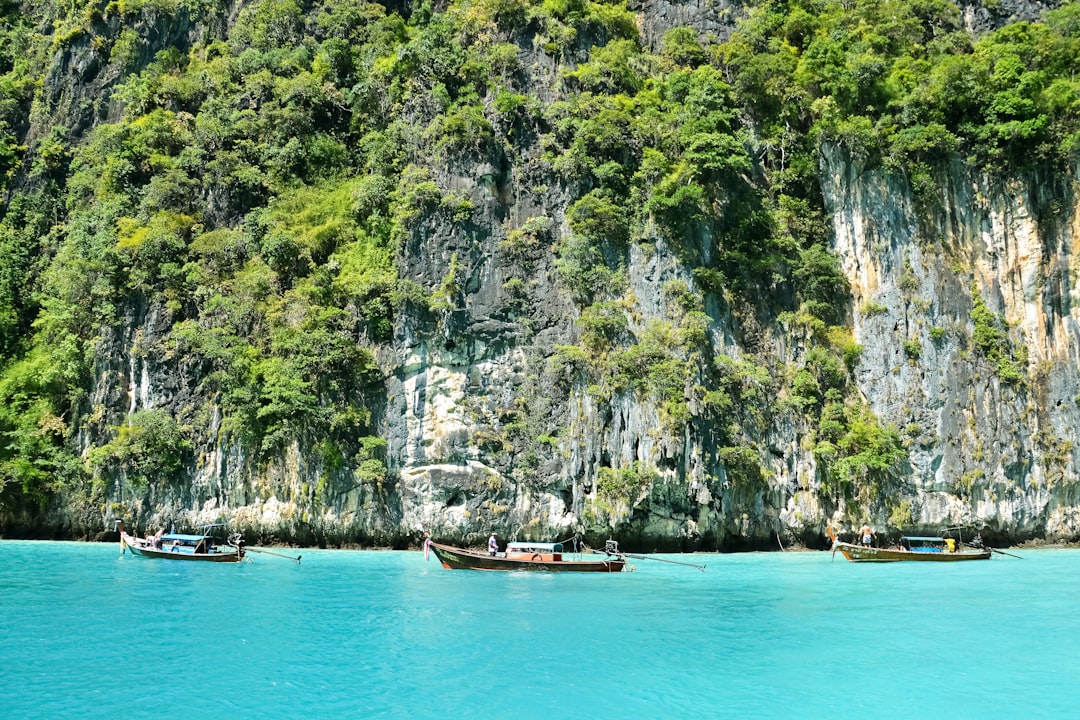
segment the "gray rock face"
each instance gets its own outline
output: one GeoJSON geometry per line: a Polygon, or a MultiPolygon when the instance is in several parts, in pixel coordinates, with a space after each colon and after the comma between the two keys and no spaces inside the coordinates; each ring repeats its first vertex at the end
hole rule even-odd
{"type": "MultiPolygon", "coordinates": [[[[420,220],[396,257],[401,276],[431,292],[457,262],[460,289],[434,321],[406,314],[397,318],[392,343],[374,350],[386,377],[372,404],[377,434],[386,441],[386,478],[371,481],[351,465],[331,466],[318,454],[317,439],[297,431],[279,454],[260,459],[224,427],[221,406],[196,391],[203,368],[170,352],[168,311],[157,305],[127,307],[123,324],[98,342],[78,447],[85,456],[125,414],[160,407],[177,416],[193,405],[206,408],[184,481],[170,487],[108,485],[101,506],[64,497],[49,522],[69,534],[91,534],[121,516],[141,528],[220,521],[264,538],[311,544],[415,545],[425,531],[446,540],[479,543],[492,529],[509,538],[555,540],[583,533],[595,542],[611,535],[640,550],[775,548],[791,542],[822,543],[824,526],[851,513],[824,490],[803,418],[780,402],[762,426],[740,429],[763,474],[759,483],[742,484],[718,456],[716,422],[697,411],[681,431],[672,432],[660,398],[596,387],[559,350],[579,343],[579,311],[556,271],[555,247],[565,232],[570,193],[539,169],[538,148],[533,156],[459,163],[433,170],[440,190],[468,199],[473,209],[467,228],[432,216],[420,220]],[[550,219],[551,236],[511,257],[504,243],[509,232],[540,216],[550,219]],[[616,500],[603,489],[614,481],[624,490],[616,500]]],[[[1080,427],[1080,310],[1077,293],[1080,178],[1021,178],[999,186],[956,162],[942,179],[936,211],[919,210],[904,179],[868,169],[826,146],[819,171],[837,251],[854,296],[853,335],[864,350],[853,374],[858,388],[879,420],[903,430],[909,462],[899,491],[914,526],[975,525],[1010,538],[1072,538],[1080,534],[1079,454],[1072,441],[1080,427]],[[1006,381],[975,347],[972,313],[977,301],[1007,321],[1010,344],[1026,348],[1020,382],[1006,381]],[[1052,223],[1038,205],[1049,186],[1068,201],[1052,223]]],[[[631,332],[639,333],[652,321],[673,319],[662,289],[672,279],[693,284],[692,269],[658,237],[629,248],[625,302],[631,332]]],[[[708,330],[715,353],[781,368],[797,363],[808,349],[798,334],[779,324],[761,328],[749,349],[732,310],[713,299],[708,330]]],[[[727,37],[742,6],[709,0],[633,2],[645,44],[658,49],[665,31],[688,24],[704,36],[727,37]]],[[[1001,12],[966,4],[964,16],[974,33],[988,30],[1004,16],[1034,16],[1041,3],[1001,3],[1001,12]]],[[[57,59],[57,71],[91,82],[99,70],[90,47],[76,46],[57,59]]],[[[177,43],[197,31],[162,19],[158,32],[177,43]]],[[[57,80],[54,103],[68,103],[57,80]]],[[[99,107],[86,123],[115,111],[99,107]]],[[[882,528],[893,519],[873,517],[882,528]]]]}
{"type": "Polygon", "coordinates": [[[1075,498],[1077,451],[1072,442],[1080,417],[1076,400],[1078,327],[1074,276],[1078,206],[1072,194],[1070,221],[1041,225],[1032,205],[1041,183],[1053,181],[1039,177],[996,185],[955,162],[929,227],[920,224],[903,180],[857,167],[834,151],[825,151],[822,166],[823,185],[836,234],[836,248],[856,296],[855,335],[864,350],[856,378],[876,414],[899,427],[909,427],[913,514],[920,525],[985,524],[1016,537],[1042,533],[1060,538],[1076,536],[1075,498]],[[1010,341],[1028,350],[1021,383],[1005,382],[973,348],[972,308],[977,297],[1008,322],[1010,341]],[[920,348],[917,360],[904,352],[905,341],[920,348]]]}
{"type": "MultiPolygon", "coordinates": [[[[575,343],[574,306],[562,298],[548,258],[538,263],[535,281],[537,328],[497,318],[507,266],[499,265],[496,232],[475,247],[466,274],[479,277],[448,321],[453,330],[433,338],[399,331],[381,421],[391,478],[385,487],[365,486],[345,473],[325,478],[331,489],[316,491],[314,479],[328,474],[301,439],[264,467],[253,466],[240,444],[222,442],[215,412],[185,491],[116,500],[150,524],[181,516],[193,523],[223,517],[255,532],[303,542],[410,544],[423,532],[478,543],[492,528],[509,537],[562,538],[584,531],[648,548],[762,547],[814,538],[844,510],[821,494],[815,458],[799,441],[805,432],[798,418],[780,411],[760,441],[767,482],[748,496],[732,485],[710,446],[708,425],[694,420],[680,436],[668,433],[656,399],[623,393],[603,401],[576,379],[567,386],[553,360],[555,346],[575,343]],[[611,506],[599,491],[603,473],[649,467],[637,494],[611,506]]],[[[1072,202],[1069,220],[1041,227],[1031,209],[1037,178],[996,186],[957,163],[952,167],[930,225],[920,217],[904,179],[858,166],[835,149],[825,148],[820,172],[836,246],[855,298],[853,333],[864,352],[853,376],[880,421],[904,429],[910,464],[901,492],[915,527],[985,526],[1001,536],[1071,538],[1078,532],[1075,434],[1080,420],[1077,402],[1080,312],[1073,280],[1079,262],[1072,235],[1080,224],[1080,205],[1072,202]],[[1022,383],[1005,382],[973,347],[975,297],[1008,322],[1010,341],[1028,348],[1022,383]]],[[[93,402],[130,410],[184,402],[185,381],[171,364],[133,348],[137,341],[150,348],[165,331],[154,308],[132,315],[126,340],[101,355],[93,402]]],[[[659,242],[650,253],[635,248],[627,271],[637,324],[665,315],[661,288],[668,279],[688,278],[688,270],[659,242]]],[[[436,227],[413,250],[417,274],[438,277],[450,263],[436,227]]],[[[766,354],[793,361],[801,353],[797,339],[771,332],[766,354]]],[[[714,330],[717,348],[738,357],[729,318],[719,315],[714,330]]]]}
{"type": "Polygon", "coordinates": [[[639,15],[643,43],[654,51],[659,51],[664,32],[677,27],[687,26],[696,29],[703,39],[710,38],[721,41],[728,39],[738,18],[743,14],[745,5],[741,2],[729,2],[722,0],[634,0],[627,5],[639,15]]]}
{"type": "Polygon", "coordinates": [[[1048,10],[1060,6],[1061,2],[1041,2],[1037,0],[1002,0],[998,2],[961,2],[957,3],[961,10],[965,28],[975,36],[985,35],[1009,23],[1023,21],[1031,22],[1039,19],[1048,10]]]}

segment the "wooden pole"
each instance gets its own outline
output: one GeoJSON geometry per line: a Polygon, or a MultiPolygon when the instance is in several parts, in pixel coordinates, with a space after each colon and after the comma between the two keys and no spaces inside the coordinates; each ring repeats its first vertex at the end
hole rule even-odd
{"type": "Polygon", "coordinates": [[[244,552],[250,552],[266,554],[294,561],[299,565],[302,556],[293,557],[265,550],[261,550],[254,548],[246,547],[244,552]]]}
{"type": "Polygon", "coordinates": [[[992,552],[1004,555],[1018,559],[1024,559],[1020,556],[1016,555],[988,547],[988,549],[992,552]]]}
{"type": "Polygon", "coordinates": [[[641,555],[627,553],[623,553],[623,557],[633,558],[643,560],[648,560],[684,566],[692,567],[701,571],[704,572],[706,567],[704,564],[700,565],[657,558],[641,555]]]}

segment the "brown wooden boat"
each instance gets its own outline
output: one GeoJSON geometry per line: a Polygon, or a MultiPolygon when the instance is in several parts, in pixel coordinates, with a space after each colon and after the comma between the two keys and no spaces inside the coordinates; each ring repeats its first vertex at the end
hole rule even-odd
{"type": "Polygon", "coordinates": [[[903,536],[896,547],[883,548],[837,541],[834,537],[833,553],[839,551],[851,562],[893,562],[904,561],[927,562],[949,562],[990,559],[992,553],[991,549],[983,547],[959,545],[951,538],[910,536],[903,536]]]}
{"type": "Polygon", "coordinates": [[[623,554],[591,553],[596,558],[584,559],[564,559],[564,549],[562,543],[510,542],[505,552],[493,554],[456,547],[425,540],[425,552],[429,547],[445,569],[463,569],[497,571],[597,572],[621,572],[626,565],[626,558],[623,554]]]}
{"type": "Polygon", "coordinates": [[[245,553],[244,543],[239,534],[232,535],[227,542],[221,543],[208,533],[212,526],[207,526],[202,534],[159,533],[148,538],[139,538],[126,533],[122,521],[116,520],[116,527],[120,535],[122,553],[129,549],[135,557],[190,561],[219,562],[239,562],[243,560],[245,553]]]}

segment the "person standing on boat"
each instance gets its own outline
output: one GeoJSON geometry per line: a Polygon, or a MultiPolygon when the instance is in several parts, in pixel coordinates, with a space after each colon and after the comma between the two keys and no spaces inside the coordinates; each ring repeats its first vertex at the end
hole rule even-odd
{"type": "Polygon", "coordinates": [[[872,545],[874,534],[873,530],[868,524],[864,524],[859,531],[859,539],[861,544],[868,547],[872,545]]]}
{"type": "Polygon", "coordinates": [[[493,532],[490,536],[488,542],[488,551],[490,556],[495,556],[498,551],[498,545],[495,533],[493,532]]]}

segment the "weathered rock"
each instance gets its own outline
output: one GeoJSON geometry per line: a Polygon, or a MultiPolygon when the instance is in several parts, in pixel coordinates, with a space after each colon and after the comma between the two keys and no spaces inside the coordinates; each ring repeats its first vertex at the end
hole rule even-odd
{"type": "MultiPolygon", "coordinates": [[[[72,489],[43,512],[21,511],[4,518],[5,532],[30,536],[97,537],[121,516],[138,530],[224,521],[253,540],[329,545],[415,546],[426,532],[447,540],[478,543],[493,529],[505,538],[561,539],[580,533],[593,542],[614,536],[629,550],[749,549],[824,543],[824,527],[851,510],[826,490],[801,414],[772,395],[770,416],[739,431],[762,477],[738,478],[719,457],[717,425],[738,417],[711,418],[694,405],[685,426],[669,423],[660,397],[623,388],[602,388],[558,352],[579,343],[579,310],[558,275],[555,254],[574,194],[545,168],[536,138],[513,157],[455,158],[430,169],[441,191],[467,200],[473,210],[465,223],[434,211],[420,219],[398,250],[399,275],[431,293],[456,265],[458,290],[442,310],[397,316],[390,344],[375,349],[384,380],[369,402],[378,436],[385,439],[386,477],[364,476],[352,461],[329,464],[300,428],[279,451],[261,457],[226,427],[218,398],[201,395],[200,380],[209,370],[174,352],[169,336],[173,318],[164,305],[135,298],[98,342],[76,446],[84,457],[132,412],[160,408],[175,417],[196,418],[194,455],[179,481],[137,487],[113,477],[102,487],[72,489]],[[509,231],[547,217],[551,235],[513,254],[504,247],[509,231]],[[604,484],[626,482],[625,495],[606,494],[604,484]]],[[[1069,539],[1080,534],[1079,455],[1072,442],[1080,426],[1080,304],[1074,280],[1080,270],[1078,178],[1027,177],[998,185],[957,161],[943,170],[934,209],[918,206],[905,178],[855,163],[837,148],[824,147],[819,174],[835,242],[854,300],[851,329],[863,352],[852,376],[878,419],[903,430],[909,461],[896,493],[914,527],[983,526],[995,537],[1069,539]],[[1021,381],[1003,379],[973,344],[975,299],[1008,321],[1010,343],[1027,348],[1021,381]],[[1067,210],[1051,218],[1048,201],[1067,210]]],[[[764,365],[779,376],[807,354],[807,342],[777,320],[710,296],[708,333],[713,353],[764,365]]],[[[58,51],[42,95],[50,112],[75,116],[77,129],[119,116],[116,104],[87,100],[105,95],[118,76],[86,39],[58,51]]],[[[653,320],[673,321],[663,290],[670,281],[694,282],[691,264],[662,239],[649,237],[625,251],[629,332],[640,333],[653,320]]],[[[743,6],[708,0],[642,0],[634,3],[644,44],[658,50],[666,31],[690,25],[703,37],[726,38],[743,6]]],[[[148,63],[156,46],[188,47],[204,32],[187,18],[152,17],[143,33],[149,43],[135,62],[148,63]]],[[[1002,2],[993,13],[980,4],[965,4],[964,19],[972,33],[986,32],[1012,17],[1033,18],[1045,8],[1038,2],[1002,2]]],[[[560,66],[538,54],[528,62],[541,100],[557,100],[560,66]]],[[[214,197],[204,198],[210,221],[229,220],[214,197]]],[[[713,238],[696,238],[698,259],[708,261],[713,238]]]]}

